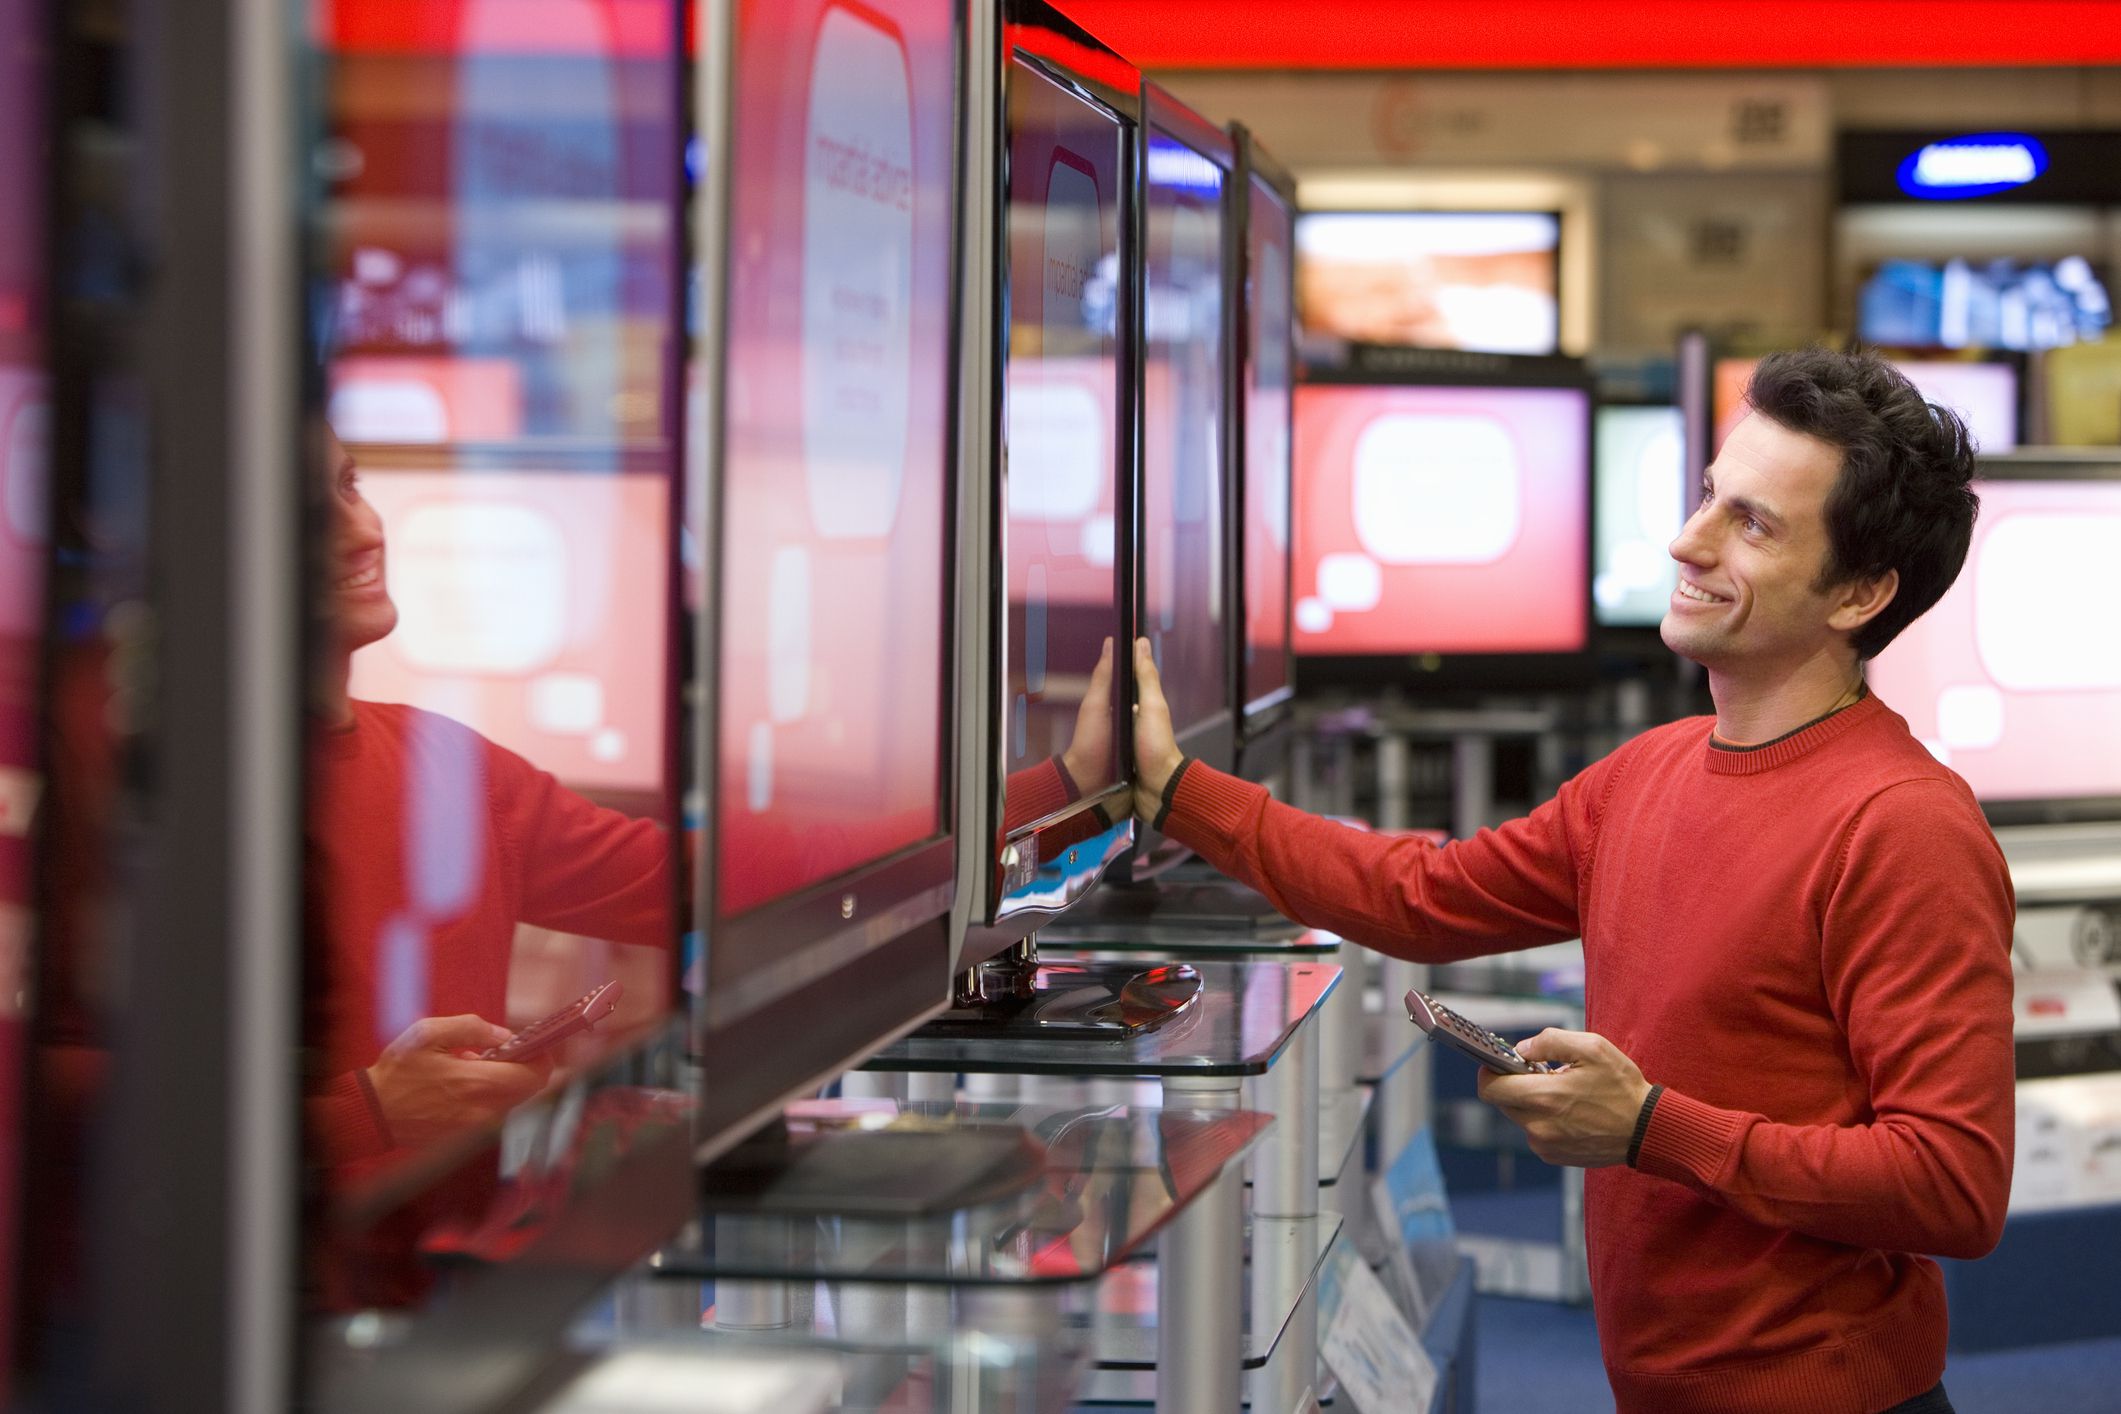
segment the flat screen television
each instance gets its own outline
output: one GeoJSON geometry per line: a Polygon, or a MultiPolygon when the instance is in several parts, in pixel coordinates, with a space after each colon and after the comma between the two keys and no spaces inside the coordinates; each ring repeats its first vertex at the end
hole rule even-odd
{"type": "MultiPolygon", "coordinates": [[[[2019,443],[2022,401],[2020,363],[2003,357],[1984,361],[1896,355],[1890,359],[1929,401],[1951,408],[1964,419],[1980,451],[1991,454],[2014,451],[2019,443]]],[[[1712,372],[1714,433],[1713,446],[1717,451],[1747,411],[1747,387],[1760,358],[1727,356],[1715,359],[1712,372]]]]}
{"type": "Polygon", "coordinates": [[[1295,390],[1293,638],[1304,680],[1404,687],[1532,685],[1573,680],[1587,671],[1591,613],[1591,397],[1586,381],[1520,386],[1311,382],[1295,390]]]}
{"type": "Polygon", "coordinates": [[[1868,684],[1934,754],[1966,780],[1997,824],[2121,816],[2121,636],[2112,631],[2113,565],[2121,549],[2121,462],[2110,453],[2030,454],[1982,460],[1975,487],[1982,501],[1966,564],[1940,602],[1901,633],[1867,667],[1868,684]]]}
{"type": "Polygon", "coordinates": [[[952,802],[956,311],[959,266],[958,99],[964,8],[950,0],[742,0],[713,49],[742,59],[720,69],[708,121],[727,123],[726,162],[709,170],[707,223],[725,256],[707,268],[722,301],[706,332],[720,380],[703,447],[714,588],[700,622],[699,661],[708,668],[698,766],[708,821],[697,863],[697,917],[704,950],[694,1014],[700,1067],[699,1154],[707,1158],[798,1094],[914,1025],[946,1000],[956,859],[952,802]]]}
{"type": "Polygon", "coordinates": [[[1865,281],[1859,295],[1858,334],[1867,342],[1891,346],[1998,349],[2032,351],[2100,340],[2112,322],[2112,305],[2105,281],[2089,259],[2072,255],[2051,263],[2001,259],[1954,259],[1942,262],[1901,259],[1882,261],[1865,281]]]}
{"type": "Polygon", "coordinates": [[[1685,522],[1689,502],[1682,413],[1675,405],[1605,405],[1596,409],[1594,441],[1594,558],[1591,596],[1598,625],[1605,628],[1655,628],[1661,623],[1678,575],[1669,548],[1685,522]]]}
{"type": "Polygon", "coordinates": [[[1516,354],[1551,355],[1559,350],[1559,261],[1561,222],[1558,213],[1533,211],[1305,211],[1296,218],[1297,291],[1300,321],[1307,334],[1356,342],[1516,354]]]}
{"type": "Polygon", "coordinates": [[[1036,931],[1085,895],[1134,842],[1129,779],[1132,739],[1116,726],[1129,720],[1135,567],[1131,555],[1140,439],[1138,160],[1140,81],[1130,66],[1056,11],[1034,0],[1009,0],[1000,61],[1002,184],[996,272],[1006,318],[994,330],[999,375],[991,614],[994,750],[966,767],[979,772],[983,837],[992,838],[958,966],[969,968],[1036,931]]]}
{"type": "Polygon", "coordinates": [[[667,776],[666,647],[671,630],[669,564],[654,550],[671,538],[671,486],[662,453],[611,449],[602,452],[523,444],[493,448],[353,446],[365,497],[380,517],[388,547],[387,584],[400,616],[394,633],[354,654],[349,690],[359,699],[416,706],[457,719],[597,799],[651,813],[667,776]]]}
{"type": "Polygon", "coordinates": [[[1233,551],[1229,514],[1231,367],[1234,355],[1228,315],[1226,213],[1235,156],[1227,135],[1151,83],[1144,90],[1141,142],[1143,185],[1141,475],[1137,524],[1138,624],[1157,662],[1181,750],[1223,770],[1231,765],[1236,724],[1229,694],[1231,598],[1226,562],[1233,551]]]}
{"type": "Polygon", "coordinates": [[[1294,696],[1290,574],[1291,555],[1290,516],[1292,405],[1295,366],[1293,268],[1295,181],[1243,127],[1232,127],[1238,163],[1231,201],[1239,260],[1232,279],[1237,348],[1234,448],[1241,459],[1230,485],[1238,507],[1233,519],[1235,611],[1231,616],[1241,770],[1253,777],[1275,768],[1267,738],[1285,721],[1294,696]]]}

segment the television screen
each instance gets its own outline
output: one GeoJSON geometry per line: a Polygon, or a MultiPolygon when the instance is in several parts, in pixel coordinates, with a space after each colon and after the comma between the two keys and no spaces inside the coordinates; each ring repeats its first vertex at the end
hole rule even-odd
{"type": "Polygon", "coordinates": [[[1140,541],[1142,582],[1140,633],[1149,638],[1180,738],[1229,708],[1225,498],[1225,394],[1223,166],[1151,126],[1147,133],[1143,438],[1140,541]]]}
{"type": "Polygon", "coordinates": [[[2098,340],[2113,320],[2107,287],[2090,262],[2075,255],[2050,264],[2005,260],[1952,260],[1939,264],[1913,260],[1883,261],[1862,287],[1859,299],[1858,333],[1865,341],[1898,346],[2039,350],[2098,340]]]}
{"type": "Polygon", "coordinates": [[[729,918],[883,858],[942,830],[945,645],[949,638],[950,382],[955,50],[951,7],[926,3],[855,4],[826,0],[763,0],[740,7],[733,121],[743,149],[731,172],[725,424],[721,522],[716,895],[718,916],[729,918]]]}
{"type": "Polygon", "coordinates": [[[1255,176],[1249,182],[1247,291],[1244,480],[1243,607],[1244,621],[1241,702],[1247,706],[1265,701],[1291,686],[1290,626],[1289,621],[1291,401],[1293,374],[1291,327],[1292,272],[1290,262],[1293,232],[1290,209],[1269,184],[1255,176]]]}
{"type": "Polygon", "coordinates": [[[1957,412],[1964,420],[1980,453],[2000,453],[2014,450],[2019,444],[2019,381],[2017,368],[2011,364],[1940,360],[1895,359],[1895,365],[1928,400],[1957,412]]]}
{"type": "Polygon", "coordinates": [[[371,465],[362,470],[361,491],[382,519],[387,547],[386,584],[400,615],[395,632],[355,654],[348,689],[356,699],[411,704],[461,722],[578,788],[606,792],[660,793],[663,781],[670,486],[662,474],[541,470],[394,469],[371,465]]]}
{"type": "Polygon", "coordinates": [[[1521,354],[1552,354],[1558,351],[1559,215],[1534,212],[1318,212],[1299,215],[1296,225],[1299,314],[1306,332],[1363,342],[1521,354]]]}
{"type": "Polygon", "coordinates": [[[1295,401],[1294,536],[1295,648],[1304,655],[1557,654],[1585,649],[1589,616],[1590,416],[1587,390],[1557,387],[1358,386],[1310,384],[1298,388],[1295,401]]]}
{"type": "MultiPolygon", "coordinates": [[[[1119,444],[1121,198],[1126,130],[1113,116],[1057,84],[1034,65],[1015,59],[1010,76],[1008,123],[1009,353],[1006,376],[1006,583],[1008,587],[1004,762],[1012,777],[1064,753],[1074,741],[1100,655],[1121,636],[1118,557],[1122,541],[1113,502],[1119,444]]],[[[1104,747],[1073,782],[1081,796],[1092,796],[1121,780],[1116,744],[1107,730],[1104,747]]],[[[1033,823],[1005,799],[1005,829],[1033,823]]],[[[1116,685],[1099,706],[1110,715],[1116,685]]]]}
{"type": "MultiPolygon", "coordinates": [[[[1894,359],[1894,364],[1929,401],[1951,408],[1964,419],[1980,451],[1990,453],[2013,450],[2018,444],[2018,369],[2011,363],[1950,360],[1894,359]]],[[[1714,449],[1718,450],[1746,412],[1746,389],[1759,359],[1728,357],[1715,360],[1713,372],[1714,449]]]]}
{"type": "Polygon", "coordinates": [[[437,356],[349,355],[335,360],[330,371],[329,420],[343,442],[397,443],[510,442],[525,434],[523,366],[512,358],[437,356]]]}
{"type": "Polygon", "coordinates": [[[1868,667],[1869,684],[1939,759],[1961,775],[1985,803],[2121,797],[2121,634],[2114,633],[2115,559],[2121,552],[2121,482],[1984,480],[1975,484],[1982,503],[1966,565],[1940,602],[1900,634],[1868,667]]]}
{"type": "Polygon", "coordinates": [[[1609,627],[1652,627],[1660,624],[1676,584],[1676,565],[1668,549],[1685,522],[1686,490],[1680,409],[1666,406],[1610,406],[1597,409],[1595,427],[1595,553],[1592,595],[1598,624],[1609,627]]]}

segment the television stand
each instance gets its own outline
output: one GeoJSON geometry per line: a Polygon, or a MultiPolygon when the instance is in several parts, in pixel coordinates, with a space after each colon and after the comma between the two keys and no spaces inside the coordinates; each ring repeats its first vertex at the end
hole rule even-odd
{"type": "Polygon", "coordinates": [[[958,976],[952,1007],[914,1033],[917,1038],[952,1039],[1010,1037],[1119,1039],[1159,1027],[1190,1009],[1199,998],[1202,983],[1198,970],[1186,964],[1143,964],[1132,962],[1039,962],[1034,937],[958,976]]]}

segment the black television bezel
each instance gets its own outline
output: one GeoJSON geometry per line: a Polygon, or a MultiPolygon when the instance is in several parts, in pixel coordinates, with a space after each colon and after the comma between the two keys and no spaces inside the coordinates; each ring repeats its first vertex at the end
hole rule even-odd
{"type": "MultiPolygon", "coordinates": [[[[1375,347],[1404,348],[1508,358],[1564,358],[1559,314],[1565,303],[1563,250],[1568,227],[1566,211],[1545,206],[1464,208],[1414,207],[1333,207],[1295,208],[1292,232],[1292,287],[1300,298],[1302,269],[1301,226],[1306,218],[1336,216],[1402,217],[1547,216],[1555,222],[1555,242],[1551,256],[1556,314],[1555,336],[1551,349],[1534,354],[1465,349],[1441,345],[1386,344],[1375,347]]],[[[1294,328],[1302,338],[1351,343],[1344,336],[1313,327],[1300,304],[1292,304],[1294,328]]]]}
{"type": "MultiPolygon", "coordinates": [[[[945,534],[939,619],[937,829],[916,843],[731,918],[719,918],[717,831],[704,829],[695,845],[695,914],[704,986],[694,1005],[693,1046],[700,1070],[693,1153],[703,1163],[727,1148],[783,1104],[913,1027],[948,1001],[950,913],[956,885],[955,682],[958,523],[956,490],[964,460],[958,438],[960,313],[966,265],[964,214],[967,47],[971,27],[968,0],[937,0],[951,15],[953,58],[949,156],[949,306],[943,322],[946,366],[941,424],[945,471],[941,510],[945,534]],[[729,985],[715,983],[715,958],[725,948],[756,956],[758,949],[794,953],[729,985]],[[799,951],[788,948],[790,939],[810,940],[799,951]]],[[[702,337],[711,390],[705,428],[707,543],[719,547],[724,530],[725,430],[720,413],[729,365],[729,292],[734,270],[727,243],[735,191],[729,173],[743,147],[734,139],[719,146],[731,159],[709,167],[699,249],[713,264],[702,337]]],[[[694,753],[701,798],[711,821],[719,795],[720,625],[726,602],[716,553],[695,638],[701,697],[694,753]]],[[[707,36],[705,66],[721,79],[709,118],[734,137],[738,16],[727,7],[726,32],[707,36]]]]}
{"type": "Polygon", "coordinates": [[[1290,229],[1289,257],[1286,263],[1288,327],[1283,331],[1290,426],[1284,441],[1292,462],[1284,482],[1284,526],[1290,526],[1293,509],[1293,404],[1297,378],[1294,229],[1299,210],[1295,178],[1241,123],[1229,127],[1237,162],[1229,224],[1232,254],[1229,264],[1233,393],[1231,397],[1228,441],[1232,451],[1229,576],[1231,613],[1230,699],[1237,707],[1237,768],[1247,779],[1260,780],[1279,771],[1286,756],[1297,686],[1293,625],[1293,535],[1286,535],[1280,564],[1283,589],[1281,637],[1286,679],[1279,687],[1253,698],[1248,694],[1244,656],[1248,643],[1249,616],[1245,590],[1249,566],[1249,396],[1254,359],[1251,340],[1255,279],[1251,258],[1252,204],[1255,182],[1286,211],[1290,229]]]}
{"type": "Polygon", "coordinates": [[[1598,397],[1594,399],[1592,414],[1592,492],[1591,515],[1593,557],[1589,566],[1593,590],[1591,604],[1594,632],[1601,650],[1630,655],[1654,648],[1663,649],[1660,627],[1662,619],[1650,624],[1608,623],[1601,618],[1594,590],[1599,567],[1597,552],[1602,518],[1599,507],[1600,414],[1607,410],[1643,409],[1666,410],[1676,414],[1680,425],[1681,443],[1680,468],[1682,526],[1697,504],[1700,476],[1688,473],[1687,409],[1680,401],[1645,397],[1598,397]]]}
{"type": "Polygon", "coordinates": [[[992,554],[988,568],[993,600],[985,648],[993,665],[984,709],[993,728],[991,748],[976,767],[983,774],[980,829],[993,843],[979,851],[983,871],[957,965],[968,968],[1033,934],[1073,908],[1137,842],[1132,807],[1133,760],[1131,731],[1115,731],[1121,772],[1115,785],[1005,833],[1008,724],[1007,658],[1008,374],[1010,355],[1009,108],[1018,65],[1112,120],[1120,156],[1117,226],[1121,264],[1116,315],[1115,490],[1115,596],[1118,624],[1114,664],[1118,721],[1131,721],[1134,693],[1129,646],[1137,625],[1135,571],[1128,548],[1134,541],[1140,458],[1141,321],[1139,317],[1141,80],[1138,69],[1045,0],[1004,0],[996,72],[993,150],[1002,175],[996,193],[1000,211],[992,232],[997,317],[990,333],[993,375],[990,426],[995,491],[989,509],[992,554]],[[1069,849],[1072,858],[1093,841],[1101,841],[1098,856],[1070,876],[1059,899],[1011,902],[1012,883],[1026,872],[1012,861],[1040,859],[1042,836],[1080,828],[1080,815],[1094,811],[1112,822],[1069,849]]]}
{"type": "MultiPolygon", "coordinates": [[[[1595,682],[1598,644],[1591,592],[1594,555],[1593,412],[1597,402],[1593,377],[1583,360],[1566,357],[1535,357],[1377,347],[1377,358],[1363,368],[1310,368],[1297,384],[1291,412],[1307,387],[1365,387],[1550,388],[1581,392],[1584,406],[1582,630],[1578,648],[1550,653],[1401,653],[1362,655],[1299,655],[1296,672],[1305,696],[1317,696],[1319,689],[1383,690],[1429,694],[1531,692],[1579,688],[1595,682]]],[[[1292,445],[1292,506],[1302,504],[1294,489],[1302,463],[1292,445]]],[[[1292,517],[1292,551],[1298,536],[1292,517]]]]}
{"type": "MultiPolygon", "coordinates": [[[[2043,449],[1977,459],[1975,490],[1985,481],[2052,482],[2084,481],[2121,482],[2121,451],[2110,449],[2043,449]]],[[[2121,819],[2121,796],[2086,796],[2082,797],[2043,797],[1981,798],[1978,803],[1993,827],[2114,822],[2121,819]]]]}

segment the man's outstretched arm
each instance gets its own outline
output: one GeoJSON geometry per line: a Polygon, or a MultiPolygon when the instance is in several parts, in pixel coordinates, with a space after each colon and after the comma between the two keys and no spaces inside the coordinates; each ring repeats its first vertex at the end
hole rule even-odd
{"type": "Polygon", "coordinates": [[[1579,937],[1578,887],[1609,765],[1602,761],[1566,784],[1559,795],[1524,818],[1440,848],[1421,839],[1370,834],[1274,802],[1264,789],[1181,757],[1155,664],[1144,639],[1136,641],[1136,812],[1231,876],[1260,891],[1286,916],[1396,956],[1435,963],[1579,937]]]}

